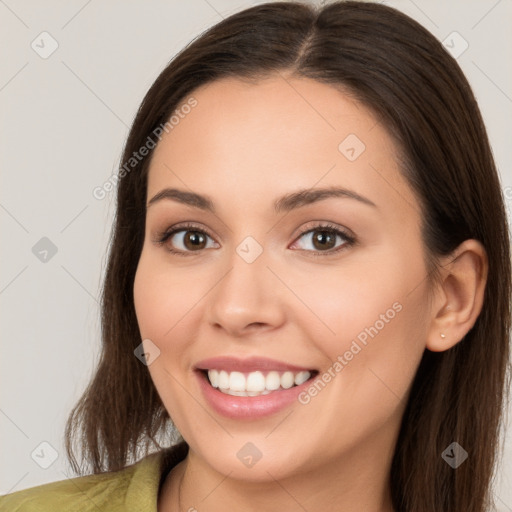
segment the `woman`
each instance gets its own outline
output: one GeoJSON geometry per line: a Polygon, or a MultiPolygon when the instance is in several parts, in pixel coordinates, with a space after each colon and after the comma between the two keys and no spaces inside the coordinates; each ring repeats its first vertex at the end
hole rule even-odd
{"type": "Polygon", "coordinates": [[[510,319],[510,260],[507,222],[498,177],[479,109],[461,69],[432,35],[411,19],[386,5],[343,1],[320,8],[284,1],[250,8],[225,19],[186,47],[161,74],[146,95],[129,134],[118,179],[118,206],[103,295],[103,354],[95,376],[70,418],[66,429],[69,457],[77,473],[82,473],[72,442],[81,436],[82,461],[95,473],[14,493],[0,499],[0,510],[156,510],[160,512],[216,510],[485,511],[492,502],[490,483],[498,449],[501,408],[506,398],[510,319]],[[146,455],[160,435],[170,446],[146,455]]]}

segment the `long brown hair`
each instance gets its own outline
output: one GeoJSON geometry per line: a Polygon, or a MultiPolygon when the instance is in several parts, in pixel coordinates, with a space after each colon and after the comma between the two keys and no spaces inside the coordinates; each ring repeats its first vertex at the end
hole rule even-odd
{"type": "MultiPolygon", "coordinates": [[[[121,160],[127,162],[197,87],[227,76],[254,81],[284,71],[343,88],[374,112],[395,140],[402,156],[402,173],[420,200],[423,221],[422,232],[427,261],[434,271],[439,257],[450,253],[465,239],[478,239],[487,251],[489,270],[482,312],[464,340],[445,352],[425,352],[413,382],[392,463],[391,480],[393,501],[396,511],[433,512],[449,511],[482,512],[492,504],[490,485],[499,452],[500,426],[510,381],[509,350],[511,271],[507,220],[500,185],[488,138],[476,100],[459,66],[438,41],[418,23],[395,9],[377,3],[345,1],[319,7],[293,2],[268,3],[246,9],[223,20],[196,38],[169,63],[148,91],[135,118],[121,160]],[[440,455],[454,440],[468,452],[470,461],[453,470],[440,455]]],[[[133,282],[144,239],[146,190],[151,151],[134,168],[119,174],[117,208],[102,295],[102,352],[95,375],[69,417],[66,427],[66,449],[74,472],[81,473],[72,444],[79,438],[82,458],[96,472],[120,469],[154,446],[160,448],[157,436],[170,434],[180,440],[145,367],[133,354],[141,339],[134,308],[133,282]]]]}

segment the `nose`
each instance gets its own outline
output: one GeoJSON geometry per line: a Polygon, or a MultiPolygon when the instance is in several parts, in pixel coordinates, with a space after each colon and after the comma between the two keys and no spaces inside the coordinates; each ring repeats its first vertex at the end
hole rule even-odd
{"type": "Polygon", "coordinates": [[[222,329],[231,336],[238,337],[274,329],[283,324],[285,320],[284,287],[277,277],[275,270],[268,267],[268,260],[265,256],[265,250],[253,263],[248,263],[234,251],[233,257],[229,260],[227,268],[223,266],[223,271],[216,284],[208,295],[208,305],[206,315],[209,324],[218,330],[222,329]]]}

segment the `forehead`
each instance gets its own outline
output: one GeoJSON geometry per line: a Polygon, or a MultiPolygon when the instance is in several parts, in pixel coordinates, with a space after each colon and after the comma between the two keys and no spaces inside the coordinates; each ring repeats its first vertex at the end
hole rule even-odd
{"type": "Polygon", "coordinates": [[[369,109],[341,90],[314,80],[277,75],[252,84],[233,78],[219,80],[198,88],[177,107],[177,121],[168,132],[164,134],[153,155],[148,178],[148,198],[164,187],[173,186],[188,189],[211,196],[217,194],[224,202],[228,199],[239,206],[266,201],[270,207],[275,197],[296,189],[320,186],[342,186],[363,193],[376,202],[393,201],[402,214],[416,205],[414,196],[401,174],[397,161],[397,148],[387,131],[369,109]],[[194,108],[179,110],[191,97],[195,100],[194,108]]]}

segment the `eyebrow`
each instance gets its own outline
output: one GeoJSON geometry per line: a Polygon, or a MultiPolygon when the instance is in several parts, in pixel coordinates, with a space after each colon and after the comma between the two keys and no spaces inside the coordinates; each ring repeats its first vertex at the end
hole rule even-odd
{"type": "MultiPolygon", "coordinates": [[[[286,212],[323,200],[330,198],[347,198],[356,200],[366,205],[377,208],[376,204],[367,198],[347,189],[338,187],[329,187],[327,188],[305,189],[287,194],[274,202],[274,211],[277,213],[286,212]]],[[[215,213],[215,207],[211,198],[207,196],[196,193],[173,188],[165,188],[160,191],[150,199],[146,207],[147,208],[154,204],[163,200],[171,200],[196,208],[213,213],[215,213]]]]}

